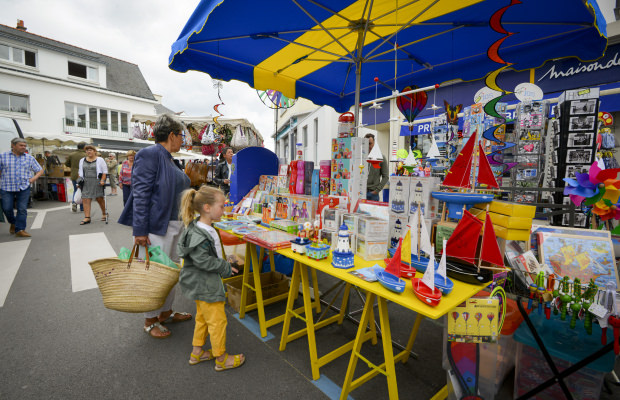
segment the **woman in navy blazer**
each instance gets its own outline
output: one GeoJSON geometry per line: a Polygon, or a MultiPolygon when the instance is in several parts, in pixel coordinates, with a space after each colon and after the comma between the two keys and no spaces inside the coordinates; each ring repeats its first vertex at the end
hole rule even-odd
{"type": "MultiPolygon", "coordinates": [[[[178,262],[177,245],[178,239],[183,229],[182,223],[179,219],[179,205],[182,192],[189,188],[190,180],[183,171],[177,167],[171,154],[180,150],[183,141],[182,136],[184,127],[181,121],[173,115],[163,114],[157,120],[154,127],[155,145],[140,150],[135,156],[132,174],[132,189],[118,222],[133,227],[134,243],[143,246],[159,246],[173,261],[178,262]]],[[[171,291],[161,309],[145,313],[144,331],[154,338],[167,338],[172,332],[161,324],[186,321],[192,318],[190,314],[172,311],[172,304],[175,294],[176,285],[171,291]]]]}

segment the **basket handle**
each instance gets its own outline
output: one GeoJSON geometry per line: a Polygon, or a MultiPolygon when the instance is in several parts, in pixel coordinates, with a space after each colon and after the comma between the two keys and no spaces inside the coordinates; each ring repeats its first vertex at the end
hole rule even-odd
{"type": "MultiPolygon", "coordinates": [[[[134,256],[137,257],[139,256],[139,247],[141,247],[137,244],[135,244],[132,249],[127,265],[127,269],[130,269],[134,256]]],[[[149,270],[150,264],[148,245],[146,245],[145,247],[144,245],[146,252],[146,263],[145,270],[149,270]]]]}

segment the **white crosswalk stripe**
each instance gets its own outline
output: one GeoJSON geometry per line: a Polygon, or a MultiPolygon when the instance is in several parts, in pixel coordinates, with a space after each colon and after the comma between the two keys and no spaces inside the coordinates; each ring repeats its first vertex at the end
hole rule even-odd
{"type": "Polygon", "coordinates": [[[69,236],[70,253],[72,288],[73,292],[81,291],[96,288],[97,284],[88,262],[97,259],[111,257],[117,257],[104,232],[87,234],[73,235],[69,236]]]}
{"type": "Polygon", "coordinates": [[[0,244],[0,254],[2,254],[2,261],[0,264],[0,307],[3,307],[12,284],[30,244],[31,240],[19,240],[1,243],[0,244]]]}

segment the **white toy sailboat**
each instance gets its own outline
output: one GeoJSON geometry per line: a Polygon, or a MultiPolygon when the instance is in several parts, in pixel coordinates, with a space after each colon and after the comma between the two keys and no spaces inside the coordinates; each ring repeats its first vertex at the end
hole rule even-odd
{"type": "Polygon", "coordinates": [[[431,135],[431,146],[425,158],[432,159],[440,158],[441,156],[438,146],[434,138],[434,135],[431,135]]]}
{"type": "Polygon", "coordinates": [[[375,140],[374,146],[373,147],[368,156],[367,161],[368,162],[375,168],[380,168],[380,165],[383,160],[383,156],[379,147],[378,141],[375,140]]]}
{"type": "Polygon", "coordinates": [[[404,161],[403,165],[406,170],[411,174],[418,166],[418,161],[415,157],[411,149],[409,149],[409,151],[408,155],[404,161]]]}
{"type": "Polygon", "coordinates": [[[449,294],[453,288],[454,284],[447,276],[446,246],[446,239],[443,239],[443,247],[442,256],[439,263],[437,270],[435,274],[435,286],[445,295],[449,294]]]}
{"type": "MultiPolygon", "coordinates": [[[[435,287],[435,263],[434,256],[431,256],[425,272],[422,278],[412,278],[412,284],[413,290],[416,296],[423,302],[431,306],[437,306],[441,300],[442,294],[440,290],[435,287]]],[[[431,254],[434,254],[434,249],[432,249],[431,254]]]]}
{"type": "Polygon", "coordinates": [[[418,203],[417,212],[413,215],[413,219],[410,224],[413,234],[410,235],[411,263],[410,262],[411,267],[419,271],[424,272],[429,262],[429,257],[433,256],[433,249],[430,240],[430,236],[427,229],[425,221],[421,217],[421,208],[418,203]]]}

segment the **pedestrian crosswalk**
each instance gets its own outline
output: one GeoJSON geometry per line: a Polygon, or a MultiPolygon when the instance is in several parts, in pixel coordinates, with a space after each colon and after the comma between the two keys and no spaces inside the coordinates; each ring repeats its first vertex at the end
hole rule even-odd
{"type": "Polygon", "coordinates": [[[116,253],[103,232],[98,233],[82,234],[69,236],[70,257],[71,269],[72,291],[76,292],[96,288],[97,284],[88,262],[97,259],[111,257],[116,257],[116,253]]]}
{"type": "Polygon", "coordinates": [[[31,240],[20,240],[0,243],[0,254],[2,254],[2,261],[0,264],[0,307],[3,307],[12,284],[30,244],[31,240]]]}

